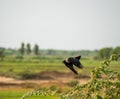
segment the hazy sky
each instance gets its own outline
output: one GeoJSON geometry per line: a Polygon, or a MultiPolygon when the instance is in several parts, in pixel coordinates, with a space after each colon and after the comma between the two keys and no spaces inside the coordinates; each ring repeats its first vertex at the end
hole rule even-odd
{"type": "Polygon", "coordinates": [[[19,48],[21,44],[21,42],[28,43],[29,43],[33,46],[34,44],[38,44],[40,48],[45,49],[64,49],[71,50],[88,49],[92,50],[97,49],[104,47],[113,47],[120,46],[120,0],[0,0],[0,47],[6,47],[19,48]]]}

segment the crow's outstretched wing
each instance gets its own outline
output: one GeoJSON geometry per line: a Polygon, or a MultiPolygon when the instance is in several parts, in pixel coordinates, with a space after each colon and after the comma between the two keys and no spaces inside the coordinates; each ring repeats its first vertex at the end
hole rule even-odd
{"type": "Polygon", "coordinates": [[[81,56],[77,56],[77,57],[74,58],[80,60],[81,56]]]}
{"type": "Polygon", "coordinates": [[[73,67],[73,65],[68,65],[66,66],[76,74],[78,74],[78,73],[73,67]]]}
{"type": "Polygon", "coordinates": [[[68,68],[71,69],[74,73],[78,75],[78,73],[73,67],[72,65],[71,67],[68,68]]]}

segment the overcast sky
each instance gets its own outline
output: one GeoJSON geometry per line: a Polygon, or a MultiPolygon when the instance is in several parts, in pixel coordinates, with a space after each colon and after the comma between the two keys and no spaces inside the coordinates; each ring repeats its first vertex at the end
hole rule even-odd
{"type": "Polygon", "coordinates": [[[19,48],[22,42],[26,43],[25,44],[29,43],[33,46],[34,44],[38,44],[41,49],[57,49],[74,50],[87,49],[91,50],[98,49],[105,47],[113,47],[120,46],[120,0],[0,0],[0,47],[4,47],[19,48]]]}

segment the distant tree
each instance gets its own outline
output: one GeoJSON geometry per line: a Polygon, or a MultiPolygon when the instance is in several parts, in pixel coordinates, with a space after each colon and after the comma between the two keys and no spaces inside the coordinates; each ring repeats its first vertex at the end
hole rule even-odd
{"type": "Polygon", "coordinates": [[[117,46],[117,47],[113,49],[113,54],[120,54],[120,46],[117,46]]]}
{"type": "Polygon", "coordinates": [[[38,55],[39,53],[39,47],[36,43],[33,50],[35,55],[38,55]]]}
{"type": "Polygon", "coordinates": [[[26,45],[26,49],[28,55],[29,54],[31,53],[31,47],[29,43],[26,45]]]}
{"type": "Polygon", "coordinates": [[[99,56],[101,59],[108,58],[109,58],[111,53],[112,53],[113,48],[103,48],[98,51],[99,56]]]}
{"type": "Polygon", "coordinates": [[[25,44],[23,43],[21,43],[21,49],[20,47],[19,52],[22,54],[20,55],[24,55],[25,51],[25,46],[24,48],[25,44]]]}
{"type": "Polygon", "coordinates": [[[0,50],[0,60],[3,61],[5,56],[4,54],[4,50],[0,50]]]}

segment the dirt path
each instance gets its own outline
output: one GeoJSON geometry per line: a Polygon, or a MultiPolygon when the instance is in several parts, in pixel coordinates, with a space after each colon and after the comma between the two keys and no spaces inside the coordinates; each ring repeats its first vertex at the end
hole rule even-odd
{"type": "Polygon", "coordinates": [[[67,73],[53,72],[47,72],[49,71],[45,72],[47,71],[43,72],[40,74],[38,75],[42,75],[42,78],[36,79],[24,80],[20,80],[12,78],[0,76],[0,88],[3,87],[14,86],[18,86],[19,84],[19,86],[27,84],[35,84],[43,86],[49,86],[55,84],[61,86],[65,86],[65,84],[70,82],[71,81],[75,80],[79,81],[79,84],[84,84],[89,81],[90,78],[88,77],[78,77],[80,76],[75,77],[73,74],[67,73]]]}
{"type": "MultiPolygon", "coordinates": [[[[0,77],[0,87],[3,87],[3,85],[6,85],[6,88],[8,84],[10,86],[11,85],[12,86],[17,85],[21,85],[27,83],[37,84],[45,86],[43,85],[49,85],[53,84],[64,85],[64,84],[69,82],[73,80],[73,78],[69,78],[65,77],[60,78],[60,77],[55,79],[47,80],[48,79],[42,80],[44,79],[40,80],[20,80],[12,78],[4,77],[0,77]]],[[[78,79],[78,80],[80,84],[84,84],[88,81],[90,80],[88,79],[78,79]]]]}

